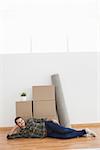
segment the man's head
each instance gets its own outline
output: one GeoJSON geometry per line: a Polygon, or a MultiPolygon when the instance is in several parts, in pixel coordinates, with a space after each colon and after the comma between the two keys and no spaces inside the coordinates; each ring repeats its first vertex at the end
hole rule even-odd
{"type": "Polygon", "coordinates": [[[25,127],[25,122],[23,118],[21,117],[16,117],[15,120],[15,124],[19,126],[21,128],[25,127]]]}

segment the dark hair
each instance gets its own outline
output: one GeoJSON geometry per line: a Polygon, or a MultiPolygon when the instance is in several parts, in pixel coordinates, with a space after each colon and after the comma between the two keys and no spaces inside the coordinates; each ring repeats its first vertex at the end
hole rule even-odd
{"type": "Polygon", "coordinates": [[[15,120],[15,124],[17,124],[17,120],[23,117],[16,117],[15,120]]]}

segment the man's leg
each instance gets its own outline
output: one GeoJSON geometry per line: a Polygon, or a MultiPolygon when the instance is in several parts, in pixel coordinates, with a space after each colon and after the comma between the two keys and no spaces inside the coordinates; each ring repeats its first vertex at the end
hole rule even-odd
{"type": "Polygon", "coordinates": [[[45,123],[47,131],[51,131],[59,133],[70,133],[76,131],[75,129],[70,128],[66,128],[58,124],[53,122],[54,121],[46,121],[45,123]]]}
{"type": "Polygon", "coordinates": [[[80,137],[84,136],[86,134],[85,130],[80,130],[82,131],[74,131],[70,133],[59,133],[53,132],[47,133],[47,137],[57,138],[62,139],[69,139],[73,138],[80,137]]]}

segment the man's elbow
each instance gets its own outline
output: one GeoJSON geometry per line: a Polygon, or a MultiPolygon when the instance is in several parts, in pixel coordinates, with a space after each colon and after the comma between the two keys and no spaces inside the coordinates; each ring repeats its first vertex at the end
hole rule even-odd
{"type": "Polygon", "coordinates": [[[15,137],[9,134],[7,134],[6,138],[7,136],[7,139],[15,139],[15,137]]]}

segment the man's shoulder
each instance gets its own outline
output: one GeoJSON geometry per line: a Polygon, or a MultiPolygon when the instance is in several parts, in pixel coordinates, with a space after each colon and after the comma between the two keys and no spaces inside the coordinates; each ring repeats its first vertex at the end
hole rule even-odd
{"type": "Polygon", "coordinates": [[[34,122],[35,123],[39,123],[47,121],[47,118],[29,118],[28,120],[27,118],[26,124],[29,123],[34,122]]]}
{"type": "Polygon", "coordinates": [[[28,118],[26,121],[26,123],[31,122],[35,121],[34,120],[34,118],[28,118]]]}

